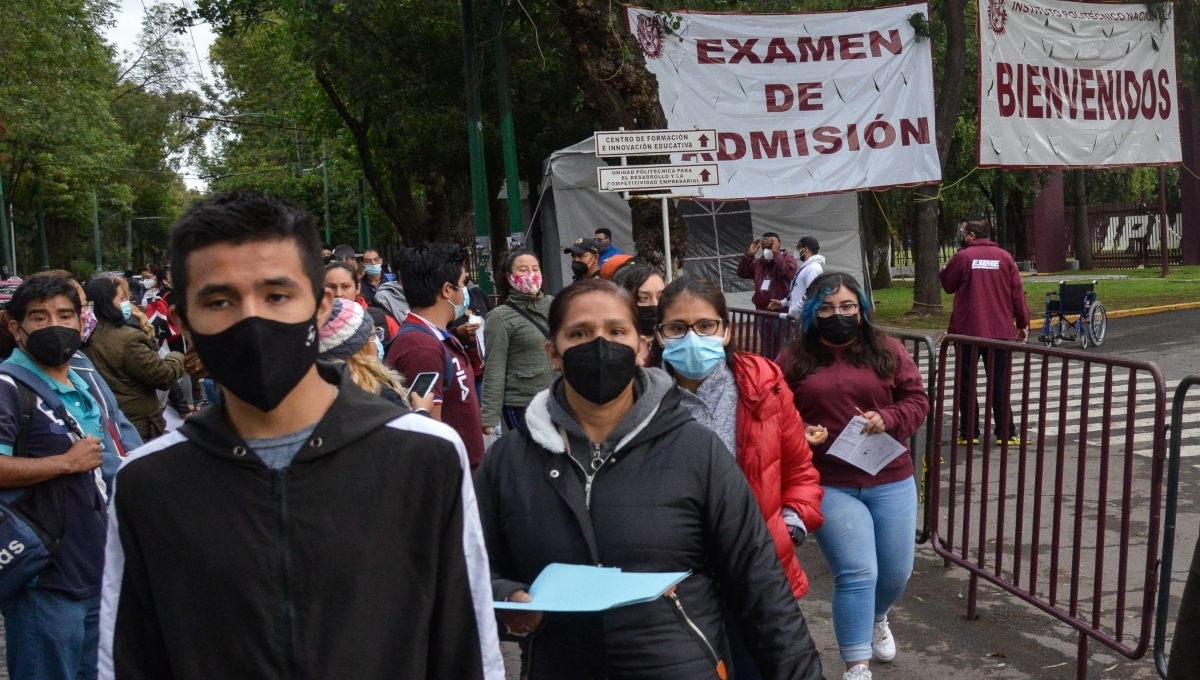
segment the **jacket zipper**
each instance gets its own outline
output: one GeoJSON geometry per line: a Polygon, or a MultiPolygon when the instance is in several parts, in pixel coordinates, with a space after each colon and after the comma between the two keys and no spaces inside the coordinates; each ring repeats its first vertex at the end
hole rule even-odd
{"type": "Polygon", "coordinates": [[[718,676],[724,679],[726,674],[724,662],[719,657],[711,643],[705,635],[687,615],[679,598],[673,588],[666,596],[674,605],[676,610],[677,616],[685,626],[689,628],[697,639],[702,643],[705,650],[716,669],[718,676]]]}
{"type": "MultiPolygon", "coordinates": [[[[584,475],[585,479],[585,507],[590,511],[590,499],[593,482],[597,473],[603,466],[607,459],[602,459],[597,455],[602,449],[601,445],[595,444],[592,445],[593,457],[593,462],[599,461],[599,465],[596,466],[590,474],[585,467],[570,454],[569,445],[565,456],[574,463],[581,471],[584,475]]],[[[564,442],[566,440],[564,433],[564,442]]]]}
{"type": "Polygon", "coordinates": [[[285,633],[285,663],[286,673],[290,676],[295,667],[294,624],[295,610],[293,601],[290,574],[290,545],[287,529],[286,468],[276,471],[273,478],[273,496],[277,503],[279,510],[281,549],[281,568],[283,580],[285,605],[284,610],[286,628],[285,633]]]}

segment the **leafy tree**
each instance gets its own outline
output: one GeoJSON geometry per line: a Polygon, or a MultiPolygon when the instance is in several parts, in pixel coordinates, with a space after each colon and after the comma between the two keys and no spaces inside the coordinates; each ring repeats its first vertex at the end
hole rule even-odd
{"type": "Polygon", "coordinates": [[[186,117],[198,113],[202,104],[195,94],[182,91],[186,59],[169,24],[170,11],[162,6],[151,6],[137,52],[120,61],[100,32],[111,22],[111,3],[100,0],[14,0],[0,4],[0,23],[6,27],[0,35],[0,175],[4,182],[4,199],[12,206],[18,264],[23,271],[37,269],[42,263],[37,215],[43,216],[48,266],[68,268],[93,259],[92,224],[94,210],[101,213],[105,265],[120,265],[129,254],[121,224],[135,215],[158,215],[165,219],[138,230],[138,245],[149,254],[165,245],[166,227],[186,198],[179,171],[187,150],[202,132],[186,117]]]}

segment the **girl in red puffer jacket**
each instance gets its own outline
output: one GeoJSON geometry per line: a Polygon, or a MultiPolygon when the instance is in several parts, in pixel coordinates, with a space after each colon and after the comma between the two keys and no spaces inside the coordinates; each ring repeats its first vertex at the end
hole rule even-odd
{"type": "MultiPolygon", "coordinates": [[[[729,346],[731,337],[728,311],[723,293],[711,282],[695,277],[681,277],[667,286],[660,297],[658,334],[662,366],[676,377],[684,406],[702,424],[713,430],[735,457],[752,490],[774,542],[778,556],[797,599],[806,594],[809,582],[793,550],[823,523],[820,509],[823,493],[804,433],[805,429],[779,366],[757,355],[736,352],[729,346]]],[[[731,621],[727,625],[736,678],[758,678],[731,621]]]]}

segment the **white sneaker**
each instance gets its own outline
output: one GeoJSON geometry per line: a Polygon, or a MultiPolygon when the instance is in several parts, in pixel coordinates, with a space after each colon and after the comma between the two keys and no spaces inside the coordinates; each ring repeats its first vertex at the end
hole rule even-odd
{"type": "Polygon", "coordinates": [[[886,616],[883,620],[875,623],[872,638],[872,648],[875,659],[881,662],[890,662],[895,658],[896,652],[896,646],[894,638],[891,633],[886,616]]]}
{"type": "Polygon", "coordinates": [[[846,671],[843,676],[842,680],[872,680],[872,676],[871,672],[867,666],[859,664],[846,671]]]}

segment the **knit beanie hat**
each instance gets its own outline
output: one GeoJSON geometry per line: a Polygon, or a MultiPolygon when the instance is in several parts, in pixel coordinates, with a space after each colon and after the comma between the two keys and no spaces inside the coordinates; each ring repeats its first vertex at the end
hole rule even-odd
{"type": "Polygon", "coordinates": [[[333,310],[329,319],[319,331],[319,342],[320,358],[326,360],[344,360],[362,349],[372,337],[373,323],[357,302],[337,298],[333,299],[333,310]]]}

